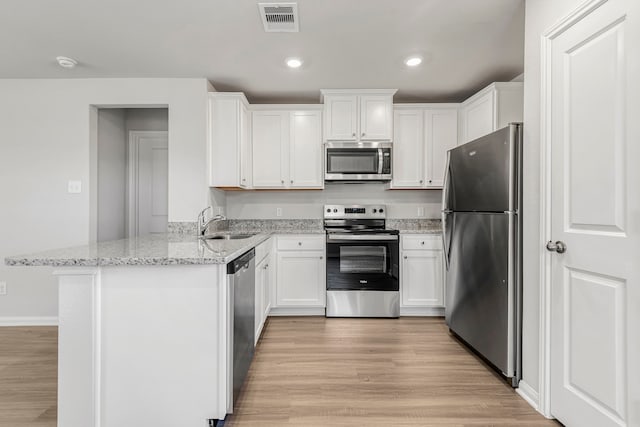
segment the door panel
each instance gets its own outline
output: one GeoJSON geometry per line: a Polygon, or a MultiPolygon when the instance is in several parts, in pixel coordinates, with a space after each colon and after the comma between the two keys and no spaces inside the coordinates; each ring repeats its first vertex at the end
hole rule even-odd
{"type": "MultiPolygon", "coordinates": [[[[447,151],[456,147],[458,138],[457,129],[458,124],[457,117],[458,115],[457,110],[448,110],[430,110],[425,113],[425,122],[426,146],[428,150],[425,161],[426,171],[427,186],[434,188],[441,188],[443,184],[447,151]]],[[[396,147],[396,141],[394,141],[394,150],[396,147]]]]}
{"type": "Polygon", "coordinates": [[[330,141],[355,141],[357,138],[357,103],[358,97],[354,95],[333,95],[325,97],[325,140],[330,141]]]}
{"type": "Polygon", "coordinates": [[[289,126],[289,112],[252,112],[252,138],[253,160],[253,183],[255,188],[279,188],[284,187],[284,179],[288,174],[289,126]]]}
{"type": "Polygon", "coordinates": [[[392,103],[392,97],[387,95],[360,95],[360,101],[361,129],[360,140],[378,140],[391,141],[392,137],[393,120],[392,103]]]}
{"type": "Polygon", "coordinates": [[[451,238],[446,279],[446,294],[445,317],[450,329],[482,354],[508,376],[512,376],[515,362],[510,349],[510,336],[513,337],[513,323],[510,318],[514,316],[514,297],[509,289],[514,285],[510,278],[510,245],[509,236],[513,231],[510,227],[510,214],[493,214],[459,213],[449,214],[448,223],[451,238]]]}
{"type": "Polygon", "coordinates": [[[637,126],[632,124],[640,113],[638,95],[627,87],[638,75],[628,64],[640,61],[636,43],[640,38],[640,8],[637,1],[609,0],[579,19],[552,41],[550,78],[552,119],[551,123],[551,239],[563,241],[567,249],[565,253],[551,253],[551,413],[566,425],[586,427],[634,426],[640,424],[640,380],[637,368],[639,339],[637,325],[640,302],[638,298],[639,201],[640,185],[636,168],[639,134],[637,126]]]}
{"type": "Polygon", "coordinates": [[[404,306],[443,307],[442,266],[442,250],[410,250],[403,252],[401,284],[402,304],[404,306]]]}
{"type": "Polygon", "coordinates": [[[290,159],[290,182],[287,184],[292,187],[303,188],[321,188],[323,183],[322,176],[322,150],[321,123],[321,113],[318,111],[296,111],[291,114],[291,136],[290,159]]]}
{"type": "Polygon", "coordinates": [[[137,174],[136,192],[137,196],[137,232],[139,236],[151,233],[163,233],[167,232],[168,214],[168,141],[166,132],[151,132],[147,135],[141,134],[138,139],[137,174]]]}

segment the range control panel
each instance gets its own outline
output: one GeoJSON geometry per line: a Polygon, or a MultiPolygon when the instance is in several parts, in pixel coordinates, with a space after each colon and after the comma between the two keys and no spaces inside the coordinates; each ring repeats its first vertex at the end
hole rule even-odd
{"type": "Polygon", "coordinates": [[[386,205],[324,205],[324,218],[343,219],[351,218],[360,219],[386,219],[386,205]]]}

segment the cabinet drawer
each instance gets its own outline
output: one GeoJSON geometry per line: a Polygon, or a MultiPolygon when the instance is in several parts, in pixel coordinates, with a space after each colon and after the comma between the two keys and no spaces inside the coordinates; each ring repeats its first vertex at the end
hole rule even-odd
{"type": "Polygon", "coordinates": [[[259,263],[271,252],[272,238],[270,238],[256,246],[255,251],[255,260],[256,265],[259,263]]]}
{"type": "Polygon", "coordinates": [[[277,238],[277,250],[324,250],[325,246],[325,235],[310,236],[302,235],[295,236],[281,236],[277,238]]]}
{"type": "Polygon", "coordinates": [[[440,235],[403,235],[402,238],[402,249],[405,250],[433,249],[442,249],[442,240],[440,235]]]}

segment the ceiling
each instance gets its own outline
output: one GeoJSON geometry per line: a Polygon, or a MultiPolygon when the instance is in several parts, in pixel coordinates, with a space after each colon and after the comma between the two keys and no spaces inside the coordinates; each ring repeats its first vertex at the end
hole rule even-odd
{"type": "Polygon", "coordinates": [[[265,33],[255,0],[1,0],[0,5],[0,78],[177,77],[205,77],[220,91],[244,91],[251,102],[319,102],[319,88],[398,88],[395,102],[428,101],[460,101],[492,81],[507,81],[522,73],[524,53],[524,0],[298,0],[300,33],[265,33]],[[60,55],[72,57],[80,63],[74,70],[62,69],[54,59],[60,55]],[[419,67],[407,68],[403,60],[414,53],[426,59],[419,67]],[[303,67],[295,70],[285,67],[285,59],[293,56],[304,58],[303,67]]]}

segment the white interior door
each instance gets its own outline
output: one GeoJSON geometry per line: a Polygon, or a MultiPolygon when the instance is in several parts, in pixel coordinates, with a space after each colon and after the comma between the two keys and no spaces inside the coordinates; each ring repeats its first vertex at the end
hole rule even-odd
{"type": "Polygon", "coordinates": [[[168,142],[167,131],[131,131],[130,136],[130,146],[129,169],[130,173],[129,186],[129,236],[142,235],[153,233],[163,233],[167,231],[168,213],[168,142]]]}
{"type": "Polygon", "coordinates": [[[639,288],[640,268],[640,182],[637,163],[640,158],[640,135],[638,124],[640,113],[640,93],[637,82],[640,77],[640,9],[638,0],[607,0],[596,2],[551,41],[549,77],[550,88],[551,204],[551,239],[566,244],[566,253],[551,251],[551,413],[568,427],[640,426],[640,377],[638,373],[640,332],[638,314],[640,310],[639,288]]]}

